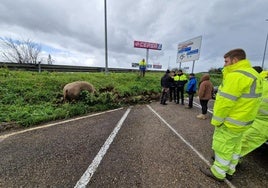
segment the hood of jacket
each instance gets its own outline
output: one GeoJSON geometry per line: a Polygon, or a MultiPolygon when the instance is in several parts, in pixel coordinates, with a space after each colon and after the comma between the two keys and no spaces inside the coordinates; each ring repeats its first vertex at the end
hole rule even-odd
{"type": "Polygon", "coordinates": [[[210,75],[208,74],[204,74],[201,78],[200,82],[201,81],[202,82],[206,80],[210,80],[210,75]]]}

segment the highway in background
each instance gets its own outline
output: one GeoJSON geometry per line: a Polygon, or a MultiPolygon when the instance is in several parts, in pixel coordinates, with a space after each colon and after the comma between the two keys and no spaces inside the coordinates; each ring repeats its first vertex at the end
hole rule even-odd
{"type": "MultiPolygon", "coordinates": [[[[61,65],[47,64],[24,64],[12,63],[0,62],[0,68],[7,68],[10,70],[21,70],[39,72],[45,71],[52,72],[105,72],[105,67],[101,67],[83,66],[61,65]]],[[[139,71],[139,67],[125,68],[115,68],[109,67],[108,70],[110,72],[135,72],[139,71]]],[[[145,70],[148,72],[164,72],[167,70],[162,70],[158,68],[153,68],[153,70],[152,67],[145,70]]]]}

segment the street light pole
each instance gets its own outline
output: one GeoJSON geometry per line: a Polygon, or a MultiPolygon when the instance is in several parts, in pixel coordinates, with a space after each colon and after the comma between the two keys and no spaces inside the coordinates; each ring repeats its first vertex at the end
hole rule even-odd
{"type": "Polygon", "coordinates": [[[266,52],[267,45],[268,37],[268,33],[267,33],[265,45],[263,58],[262,63],[262,70],[264,68],[264,64],[266,52]]]}
{"type": "MultiPolygon", "coordinates": [[[[266,52],[267,45],[268,37],[268,31],[267,33],[266,40],[264,49],[264,53],[262,63],[262,69],[264,69],[264,65],[266,52]]],[[[268,19],[264,20],[267,21],[268,21],[268,19]]]]}
{"type": "Polygon", "coordinates": [[[108,71],[108,54],[107,39],[107,15],[106,11],[107,13],[106,8],[106,0],[104,0],[104,15],[105,29],[105,72],[107,75],[108,71]]]}

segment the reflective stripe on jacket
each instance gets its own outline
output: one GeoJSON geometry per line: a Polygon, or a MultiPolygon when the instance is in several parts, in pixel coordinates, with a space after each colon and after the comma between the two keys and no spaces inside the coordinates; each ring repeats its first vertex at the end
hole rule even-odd
{"type": "Polygon", "coordinates": [[[252,124],[254,119],[256,116],[260,103],[261,99],[262,87],[262,79],[258,73],[252,68],[250,62],[246,59],[238,62],[232,65],[226,66],[224,69],[224,75],[222,83],[217,94],[216,99],[214,106],[214,110],[212,119],[211,124],[215,126],[219,126],[223,124],[234,131],[238,131],[239,132],[248,128],[248,125],[252,124]]]}
{"type": "Polygon", "coordinates": [[[251,125],[256,129],[257,129],[268,138],[268,81],[266,78],[263,82],[263,90],[262,101],[256,117],[254,123],[251,125]]]}

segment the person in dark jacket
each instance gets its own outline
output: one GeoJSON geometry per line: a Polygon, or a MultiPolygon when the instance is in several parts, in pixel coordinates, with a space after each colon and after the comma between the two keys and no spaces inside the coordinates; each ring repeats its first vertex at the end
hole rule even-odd
{"type": "Polygon", "coordinates": [[[167,105],[166,101],[167,99],[167,95],[169,90],[170,84],[172,81],[172,79],[170,75],[170,71],[168,69],[165,74],[161,79],[161,84],[162,90],[160,104],[165,105],[167,105]]]}
{"type": "Polygon", "coordinates": [[[188,107],[185,108],[190,109],[193,107],[193,102],[194,94],[196,93],[197,87],[197,81],[195,77],[195,74],[193,73],[192,72],[189,76],[189,81],[186,88],[186,93],[188,93],[189,101],[188,107]]]}
{"type": "Polygon", "coordinates": [[[175,73],[174,69],[173,71],[170,72],[170,76],[172,79],[170,83],[169,92],[169,101],[172,102],[173,98],[176,103],[176,99],[175,84],[174,79],[175,73]]]}

